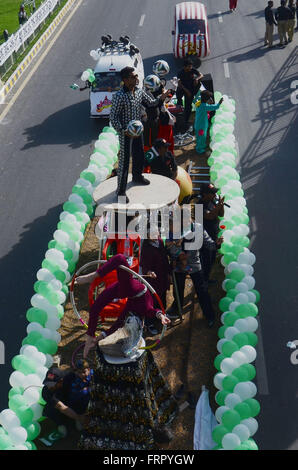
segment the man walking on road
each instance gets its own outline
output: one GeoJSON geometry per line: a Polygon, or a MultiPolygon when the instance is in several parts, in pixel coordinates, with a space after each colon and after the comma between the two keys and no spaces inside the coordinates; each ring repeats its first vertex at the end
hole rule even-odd
{"type": "Polygon", "coordinates": [[[272,8],[273,8],[273,1],[268,1],[268,5],[265,9],[265,17],[266,25],[265,40],[264,45],[268,45],[270,49],[272,46],[273,48],[273,34],[274,24],[277,25],[276,21],[275,21],[272,8]]]}
{"type": "Polygon", "coordinates": [[[290,18],[290,10],[286,5],[286,0],[281,0],[281,5],[277,10],[275,13],[275,18],[278,24],[278,32],[280,40],[280,42],[279,46],[287,45],[288,43],[287,35],[288,27],[288,22],[290,18]]]}
{"type": "Polygon", "coordinates": [[[288,7],[290,11],[290,18],[288,21],[288,42],[292,42],[294,33],[295,25],[295,18],[296,8],[294,4],[294,0],[289,0],[289,4],[288,7]]]}

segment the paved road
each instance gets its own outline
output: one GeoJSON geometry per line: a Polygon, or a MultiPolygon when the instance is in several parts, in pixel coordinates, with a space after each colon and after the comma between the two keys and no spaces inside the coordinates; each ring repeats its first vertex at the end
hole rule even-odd
{"type": "MultiPolygon", "coordinates": [[[[51,235],[56,228],[58,216],[81,170],[87,166],[94,141],[99,131],[99,124],[89,120],[87,95],[69,90],[69,84],[79,80],[81,72],[92,64],[88,54],[102,34],[109,33],[117,37],[121,34],[128,34],[141,49],[145,66],[145,73],[150,73],[152,64],[158,57],[168,60],[173,76],[181,64],[172,58],[171,33],[175,0],[127,1],[121,11],[117,0],[102,1],[84,0],[67,27],[63,31],[14,104],[0,124],[0,202],[1,245],[0,250],[1,296],[0,302],[1,320],[0,340],[6,343],[6,366],[0,365],[0,409],[7,407],[8,378],[11,372],[10,361],[18,351],[26,329],[25,311],[29,308],[37,271],[40,267],[51,235]]],[[[261,449],[298,449],[297,433],[295,428],[297,405],[296,366],[290,363],[290,351],[286,346],[287,341],[297,339],[296,312],[298,304],[296,232],[297,218],[295,186],[297,179],[297,106],[290,102],[291,86],[297,72],[297,47],[294,42],[286,48],[267,51],[262,47],[264,34],[263,1],[240,2],[236,13],[228,13],[228,0],[208,0],[208,12],[211,34],[211,56],[200,65],[203,72],[212,72],[216,89],[235,97],[237,105],[236,135],[239,145],[240,156],[239,167],[251,218],[252,240],[251,248],[258,258],[255,267],[256,287],[261,292],[259,341],[257,367],[257,386],[262,407],[256,439],[261,449]]],[[[5,107],[0,105],[0,114],[5,107]]]]}

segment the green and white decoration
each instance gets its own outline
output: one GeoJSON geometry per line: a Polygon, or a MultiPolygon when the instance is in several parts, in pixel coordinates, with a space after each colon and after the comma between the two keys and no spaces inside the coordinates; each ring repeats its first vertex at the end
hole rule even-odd
{"type": "MultiPolygon", "coordinates": [[[[225,197],[225,201],[231,208],[225,207],[225,214],[220,223],[221,231],[224,241],[219,251],[222,255],[221,262],[225,269],[225,279],[222,286],[227,295],[219,301],[219,307],[222,313],[221,318],[222,325],[218,332],[219,339],[217,347],[219,353],[215,359],[214,364],[218,371],[214,378],[214,384],[218,390],[215,398],[219,407],[214,414],[219,424],[214,428],[212,435],[213,439],[217,445],[214,449],[237,450],[258,450],[257,443],[252,439],[258,428],[258,424],[255,418],[260,410],[259,402],[254,398],[258,390],[253,382],[256,372],[253,363],[256,357],[256,351],[257,337],[255,333],[258,327],[258,322],[256,318],[258,311],[257,304],[260,298],[259,292],[254,289],[255,283],[253,266],[256,259],[253,253],[249,249],[249,219],[239,175],[235,168],[237,153],[234,134],[235,112],[235,101],[225,96],[221,106],[212,119],[212,125],[210,131],[212,153],[208,160],[210,168],[210,180],[219,190],[219,194],[225,197]]],[[[217,91],[214,98],[217,103],[223,95],[217,91]]]]}
{"type": "Polygon", "coordinates": [[[91,156],[89,165],[81,174],[72,189],[72,193],[64,204],[57,227],[49,244],[41,267],[36,274],[37,280],[34,285],[35,294],[31,297],[31,305],[26,314],[28,322],[27,335],[24,339],[18,355],[12,359],[12,366],[14,370],[10,376],[9,407],[0,413],[0,450],[36,450],[33,440],[40,434],[40,426],[39,421],[42,416],[43,407],[45,403],[41,397],[42,383],[53,362],[52,356],[56,353],[61,337],[57,331],[60,327],[64,312],[63,306],[68,294],[68,284],[75,270],[78,259],[81,245],[86,227],[94,213],[94,204],[92,194],[95,188],[110,175],[117,158],[119,143],[116,131],[110,127],[105,127],[95,143],[94,151],[91,156]]]}

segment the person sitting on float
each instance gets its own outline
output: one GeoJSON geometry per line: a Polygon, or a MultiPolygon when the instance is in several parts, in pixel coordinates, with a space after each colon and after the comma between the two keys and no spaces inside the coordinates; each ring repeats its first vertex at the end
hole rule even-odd
{"type": "Polygon", "coordinates": [[[98,297],[90,309],[87,334],[87,338],[84,350],[84,358],[86,358],[90,350],[95,347],[98,342],[107,336],[110,335],[123,326],[128,313],[132,312],[143,321],[146,318],[157,318],[161,321],[162,325],[168,325],[172,321],[164,315],[160,309],[153,307],[153,299],[150,292],[145,285],[133,277],[131,273],[121,268],[120,265],[129,268],[125,255],[117,254],[108,261],[100,266],[95,272],[86,275],[80,276],[75,280],[78,285],[91,282],[98,276],[103,277],[117,268],[118,281],[112,284],[103,291],[98,297]],[[102,331],[99,336],[95,336],[99,312],[116,298],[119,299],[124,298],[128,299],[125,308],[118,318],[110,328],[104,332],[102,331]]]}

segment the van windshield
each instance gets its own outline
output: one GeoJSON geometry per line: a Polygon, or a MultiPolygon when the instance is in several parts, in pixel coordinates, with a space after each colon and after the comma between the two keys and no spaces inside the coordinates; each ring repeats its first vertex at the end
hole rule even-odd
{"type": "Polygon", "coordinates": [[[198,34],[199,31],[200,33],[201,34],[205,34],[205,21],[201,19],[186,19],[184,20],[178,20],[178,33],[181,34],[198,34]]]}
{"type": "Polygon", "coordinates": [[[120,89],[121,79],[120,73],[118,72],[103,72],[101,73],[95,73],[95,79],[96,79],[93,83],[92,87],[92,91],[95,92],[107,91],[109,92],[116,91],[120,89]]]}

